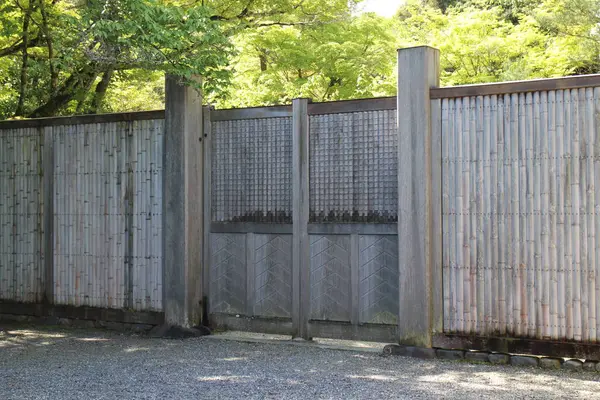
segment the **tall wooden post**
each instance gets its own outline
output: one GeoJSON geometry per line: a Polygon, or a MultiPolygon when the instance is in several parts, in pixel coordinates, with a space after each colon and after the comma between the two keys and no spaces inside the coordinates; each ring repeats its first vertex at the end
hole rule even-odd
{"type": "Polygon", "coordinates": [[[429,47],[417,47],[398,50],[398,78],[397,115],[399,140],[398,145],[398,184],[399,196],[398,212],[399,268],[399,309],[398,330],[400,343],[426,347],[431,347],[435,313],[434,296],[442,296],[442,293],[432,293],[436,279],[437,258],[441,258],[435,245],[437,230],[434,226],[440,218],[441,206],[440,190],[434,186],[441,185],[438,168],[441,172],[441,147],[439,143],[439,133],[432,130],[432,119],[439,110],[432,109],[429,89],[439,85],[439,51],[429,47]]]}
{"type": "Polygon", "coordinates": [[[308,329],[308,324],[310,308],[310,289],[309,285],[310,269],[310,253],[308,231],[309,207],[309,165],[308,161],[309,153],[309,140],[308,99],[293,99],[293,169],[292,174],[293,196],[293,282],[292,323],[297,336],[309,340],[310,336],[308,329]]]}
{"type": "Polygon", "coordinates": [[[199,324],[201,319],[203,243],[203,142],[202,98],[196,89],[182,85],[176,77],[166,76],[166,87],[165,134],[164,140],[163,170],[163,294],[166,324],[189,327],[199,324]]]}

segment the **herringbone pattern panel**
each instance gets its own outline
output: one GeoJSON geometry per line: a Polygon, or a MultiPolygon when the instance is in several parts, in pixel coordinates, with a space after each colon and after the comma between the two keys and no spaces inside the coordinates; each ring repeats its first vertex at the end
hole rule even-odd
{"type": "Polygon", "coordinates": [[[231,314],[244,313],[244,307],[246,296],[246,276],[245,253],[245,234],[219,234],[213,233],[211,236],[211,260],[210,283],[210,296],[211,312],[226,313],[231,314]]]}
{"type": "Polygon", "coordinates": [[[360,296],[359,303],[360,311],[359,318],[361,323],[371,323],[396,324],[398,312],[399,283],[398,268],[398,247],[397,236],[361,235],[359,239],[359,292],[360,296]]]}
{"type": "Polygon", "coordinates": [[[257,234],[255,238],[255,300],[254,311],[255,315],[275,317],[291,317],[292,301],[292,235],[279,235],[257,234]]]}
{"type": "Polygon", "coordinates": [[[311,236],[310,252],[311,256],[310,266],[311,270],[310,278],[311,286],[311,319],[327,320],[350,321],[350,241],[349,236],[331,235],[333,236],[311,236]]]}

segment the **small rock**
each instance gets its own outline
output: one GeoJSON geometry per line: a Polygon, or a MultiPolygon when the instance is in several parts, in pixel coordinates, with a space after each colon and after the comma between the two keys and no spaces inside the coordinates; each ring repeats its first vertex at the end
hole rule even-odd
{"type": "Polygon", "coordinates": [[[389,356],[390,355],[404,355],[400,353],[402,353],[403,349],[406,346],[401,346],[397,344],[387,344],[383,349],[383,355],[389,356]]]}
{"type": "Polygon", "coordinates": [[[436,353],[435,349],[431,348],[413,347],[412,354],[411,356],[416,358],[425,359],[435,359],[436,357],[436,353]]]}
{"type": "Polygon", "coordinates": [[[469,351],[465,353],[465,359],[471,362],[480,362],[486,363],[490,362],[489,358],[489,354],[488,352],[476,351],[469,351]]]}
{"type": "Polygon", "coordinates": [[[71,325],[71,321],[67,318],[59,318],[58,320],[58,324],[64,326],[69,326],[71,325]]]}
{"type": "Polygon", "coordinates": [[[527,356],[511,356],[511,365],[515,366],[536,367],[538,366],[539,360],[537,357],[527,356]]]}
{"type": "Polygon", "coordinates": [[[441,359],[452,360],[460,360],[464,359],[464,356],[465,352],[461,350],[453,350],[441,349],[437,349],[436,352],[437,357],[441,359]]]}
{"type": "Polygon", "coordinates": [[[506,354],[496,353],[491,353],[493,354],[489,354],[488,358],[490,363],[495,364],[508,364],[510,360],[510,356],[506,354]]]}
{"type": "Polygon", "coordinates": [[[203,336],[211,333],[208,328],[202,327],[202,329],[194,328],[186,328],[174,325],[161,325],[153,328],[149,333],[149,337],[160,338],[180,339],[203,336]]]}
{"type": "Polygon", "coordinates": [[[414,357],[424,359],[433,359],[436,357],[436,353],[435,349],[400,345],[393,344],[391,345],[386,345],[383,350],[384,355],[393,355],[409,357],[414,357]]]}
{"type": "Polygon", "coordinates": [[[592,371],[596,371],[597,366],[597,362],[589,360],[586,360],[583,365],[583,370],[592,371]]]}
{"type": "Polygon", "coordinates": [[[577,371],[581,371],[583,367],[583,363],[579,360],[577,360],[571,359],[564,362],[562,366],[564,370],[577,371]]]}
{"type": "Polygon", "coordinates": [[[539,364],[540,367],[546,369],[560,369],[561,365],[561,361],[560,359],[550,358],[545,357],[540,359],[539,364]]]}

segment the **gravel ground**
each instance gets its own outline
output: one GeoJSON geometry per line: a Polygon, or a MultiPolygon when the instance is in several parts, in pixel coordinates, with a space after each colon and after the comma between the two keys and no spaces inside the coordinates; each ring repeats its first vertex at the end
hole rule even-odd
{"type": "Polygon", "coordinates": [[[444,398],[455,399],[499,399],[600,398],[600,374],[580,372],[576,373],[439,361],[424,361],[400,357],[383,357],[372,352],[344,351],[313,347],[271,343],[250,343],[210,338],[179,340],[163,340],[99,331],[63,330],[56,328],[28,328],[13,326],[0,331],[0,399],[241,399],[281,399],[374,399],[387,398],[410,399],[444,398]]]}

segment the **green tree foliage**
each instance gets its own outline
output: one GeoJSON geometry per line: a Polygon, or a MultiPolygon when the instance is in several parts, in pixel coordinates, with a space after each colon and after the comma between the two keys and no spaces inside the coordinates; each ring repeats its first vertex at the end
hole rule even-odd
{"type": "Polygon", "coordinates": [[[232,65],[236,72],[226,98],[218,105],[236,107],[260,104],[276,104],[289,102],[296,97],[308,97],[318,101],[323,101],[361,97],[371,97],[393,93],[396,87],[389,79],[395,63],[394,57],[395,51],[394,38],[390,29],[391,21],[369,14],[346,21],[308,26],[282,26],[254,29],[238,36],[236,42],[239,52],[232,65]]]}
{"type": "MultiPolygon", "coordinates": [[[[264,27],[308,25],[349,15],[348,1],[344,0],[222,0],[205,1],[185,0],[5,0],[0,7],[0,117],[37,117],[86,112],[97,112],[122,108],[107,103],[107,99],[118,99],[119,82],[124,90],[127,86],[122,79],[126,76],[143,85],[150,73],[158,71],[176,75],[189,82],[192,75],[202,75],[202,89],[208,96],[223,92],[231,77],[232,70],[228,68],[234,49],[231,43],[232,38],[244,30],[264,27]]],[[[156,92],[152,89],[140,91],[149,95],[156,92]]],[[[156,87],[158,82],[153,78],[150,85],[156,87]]],[[[137,108],[138,101],[126,109],[137,108]]]]}
{"type": "Polygon", "coordinates": [[[563,47],[556,48],[556,38],[548,35],[540,29],[537,22],[531,16],[522,16],[519,24],[515,25],[505,19],[504,10],[500,7],[486,7],[464,6],[449,8],[444,15],[439,9],[412,3],[400,10],[398,14],[398,36],[400,40],[399,46],[408,45],[429,44],[440,49],[441,55],[442,83],[446,85],[451,85],[558,76],[570,73],[569,60],[562,56],[560,51],[563,47]]]}
{"type": "Polygon", "coordinates": [[[208,101],[220,107],[252,106],[285,103],[296,97],[307,97],[322,101],[394,95],[396,90],[396,49],[416,45],[430,45],[441,49],[442,84],[451,85],[558,76],[600,72],[600,0],[408,0],[392,18],[356,13],[354,7],[360,0],[178,0],[4,0],[0,5],[0,118],[43,116],[150,109],[164,107],[164,73],[174,74],[189,82],[192,75],[202,75],[202,89],[208,101]]]}

